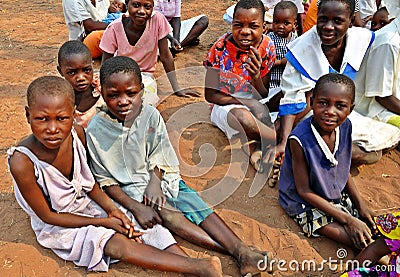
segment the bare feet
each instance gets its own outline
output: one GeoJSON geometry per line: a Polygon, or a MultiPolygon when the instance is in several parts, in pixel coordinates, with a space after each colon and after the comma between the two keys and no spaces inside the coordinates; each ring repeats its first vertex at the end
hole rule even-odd
{"type": "Polygon", "coordinates": [[[219,258],[215,256],[205,259],[201,259],[197,262],[196,266],[198,270],[199,271],[197,275],[200,276],[217,277],[221,277],[223,276],[221,263],[219,258]]]}
{"type": "Polygon", "coordinates": [[[255,274],[259,273],[263,271],[266,271],[270,273],[273,271],[272,264],[271,266],[272,257],[271,253],[266,253],[268,252],[261,251],[247,247],[242,248],[239,254],[238,262],[241,276],[247,276],[247,275],[251,276],[255,274]]]}

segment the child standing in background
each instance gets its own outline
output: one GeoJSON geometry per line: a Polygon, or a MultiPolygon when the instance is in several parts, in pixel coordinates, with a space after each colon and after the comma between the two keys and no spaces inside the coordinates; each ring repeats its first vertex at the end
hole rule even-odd
{"type": "Polygon", "coordinates": [[[24,211],[30,216],[32,228],[39,243],[44,247],[49,248],[61,258],[94,271],[108,271],[110,258],[119,260],[147,268],[205,276],[222,277],[222,272],[219,258],[199,259],[188,258],[169,232],[160,225],[144,233],[134,230],[135,224],[131,213],[126,215],[114,205],[113,201],[101,190],[95,181],[87,163],[85,133],[79,125],[73,125],[74,103],[74,92],[70,84],[62,78],[53,76],[45,76],[35,80],[28,86],[26,116],[33,133],[8,151],[10,171],[14,180],[14,191],[17,201],[24,211]]]}
{"type": "Polygon", "coordinates": [[[107,105],[94,116],[87,129],[88,148],[91,158],[90,163],[92,171],[100,185],[112,199],[134,214],[141,227],[148,230],[162,224],[181,237],[191,242],[207,248],[231,254],[238,262],[241,275],[259,273],[257,264],[267,253],[252,250],[240,240],[226,224],[201,198],[195,191],[187,186],[179,174],[179,163],[174,150],[169,140],[165,124],[157,109],[147,104],[142,103],[142,91],[143,87],[140,70],[136,62],[128,57],[118,56],[105,61],[100,70],[100,78],[103,98],[107,105]]]}
{"type": "Polygon", "coordinates": [[[279,202],[284,209],[300,226],[306,235],[316,237],[323,235],[341,243],[361,249],[367,246],[372,240],[372,231],[360,218],[364,219],[374,230],[373,214],[367,207],[361,197],[350,174],[352,146],[352,126],[350,121],[347,117],[354,108],[355,86],[351,79],[341,74],[331,73],[321,77],[316,83],[311,100],[313,115],[298,124],[292,132],[289,137],[282,166],[279,187],[279,202]]]}
{"type": "Polygon", "coordinates": [[[264,4],[259,0],[242,0],[237,3],[233,14],[232,31],[219,38],[209,51],[204,62],[207,71],[205,81],[205,97],[207,101],[213,104],[210,121],[223,131],[229,139],[236,135],[240,138],[243,150],[250,158],[250,162],[257,171],[263,171],[263,153],[270,145],[275,143],[276,136],[270,118],[268,108],[258,100],[268,97],[270,72],[275,60],[275,48],[271,39],[263,34],[264,16],[265,11],[264,4]]]}
{"type": "Polygon", "coordinates": [[[287,51],[286,45],[297,38],[295,33],[296,27],[297,7],[293,2],[289,1],[282,1],[277,4],[274,9],[272,28],[273,31],[267,34],[271,38],[274,43],[276,52],[276,60],[271,70],[270,86],[269,87],[271,94],[271,89],[280,88],[280,82],[282,74],[287,62],[285,55],[287,51]]]}
{"type": "Polygon", "coordinates": [[[76,107],[75,114],[75,122],[86,129],[90,120],[96,112],[96,108],[104,104],[104,102],[101,96],[98,79],[98,73],[93,73],[92,57],[88,47],[79,41],[66,41],[60,48],[58,54],[58,64],[57,69],[60,74],[70,83],[74,90],[75,96],[75,103],[76,107]]]}

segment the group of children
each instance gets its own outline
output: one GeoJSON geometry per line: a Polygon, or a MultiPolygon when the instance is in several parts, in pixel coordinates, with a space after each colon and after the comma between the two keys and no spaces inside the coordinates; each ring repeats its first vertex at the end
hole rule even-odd
{"type": "MultiPolygon", "coordinates": [[[[185,184],[179,173],[179,163],[168,137],[164,121],[156,108],[146,103],[143,71],[153,72],[158,48],[165,71],[174,73],[166,37],[171,30],[160,15],[153,14],[153,0],[128,0],[127,5],[128,14],[113,22],[106,31],[100,46],[105,52],[99,74],[94,73],[90,50],[81,41],[70,41],[63,44],[58,53],[58,71],[64,78],[49,76],[36,79],[28,86],[26,116],[33,133],[9,150],[9,164],[18,203],[30,215],[32,227],[40,244],[51,249],[62,258],[96,271],[106,271],[112,258],[148,268],[205,276],[223,276],[219,258],[191,259],[176,243],[170,231],[193,243],[231,255],[237,260],[241,276],[251,276],[259,271],[259,261],[271,262],[271,254],[248,247],[201,198],[196,192],[185,184]]],[[[363,201],[350,174],[354,143],[352,122],[348,117],[355,107],[356,88],[352,80],[373,40],[373,34],[366,30],[349,28],[354,14],[354,0],[322,0],[319,5],[317,26],[297,39],[295,33],[298,10],[293,3],[284,1],[276,4],[273,16],[272,33],[264,35],[264,4],[259,0],[240,0],[235,7],[232,19],[232,31],[219,38],[209,51],[204,62],[206,69],[205,98],[212,104],[211,121],[229,137],[238,136],[254,167],[261,172],[278,156],[283,158],[279,187],[279,203],[309,237],[323,235],[361,251],[357,259],[377,261],[381,256],[394,252],[393,259],[400,250],[397,215],[375,216],[363,201]],[[269,111],[280,111],[280,125],[276,133],[269,111]],[[358,43],[359,55],[348,56],[350,45],[358,43]],[[308,56],[304,60],[298,55],[308,49],[308,56]],[[308,67],[319,58],[318,68],[308,67]],[[390,239],[377,236],[378,230],[390,239]],[[281,87],[272,94],[270,90],[281,87]]],[[[173,73],[169,77],[175,92],[192,93],[181,90],[173,73]]]]}

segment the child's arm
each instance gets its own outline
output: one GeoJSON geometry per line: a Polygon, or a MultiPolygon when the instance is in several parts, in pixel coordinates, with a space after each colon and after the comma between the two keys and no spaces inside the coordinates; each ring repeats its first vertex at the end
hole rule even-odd
{"type": "Polygon", "coordinates": [[[396,97],[393,95],[389,95],[391,96],[384,97],[380,97],[376,96],[375,98],[377,102],[390,111],[398,115],[400,115],[400,100],[396,97]]]}
{"type": "Polygon", "coordinates": [[[303,150],[299,143],[295,140],[291,139],[289,143],[290,150],[292,154],[292,163],[295,165],[294,170],[294,176],[296,189],[300,197],[312,206],[335,218],[335,220],[343,226],[349,237],[357,247],[362,248],[367,246],[367,242],[371,242],[371,231],[365,223],[349,214],[340,210],[323,198],[311,190],[309,183],[308,167],[303,150]]]}
{"type": "MultiPolygon", "coordinates": [[[[112,217],[104,218],[95,218],[76,215],[68,213],[59,213],[53,210],[36,181],[33,164],[27,156],[21,153],[16,151],[10,159],[10,171],[24,199],[40,219],[44,222],[51,225],[72,228],[77,228],[90,225],[99,226],[103,226],[107,228],[113,229],[118,232],[127,235],[132,226],[126,219],[122,220],[122,216],[116,216],[114,211],[112,217]]],[[[112,211],[110,204],[105,206],[111,211],[112,211]]]]}
{"type": "Polygon", "coordinates": [[[84,19],[83,24],[85,31],[90,32],[98,30],[104,30],[107,28],[108,24],[108,23],[103,22],[99,21],[95,21],[90,18],[89,18],[85,20],[84,19]]]}
{"type": "Polygon", "coordinates": [[[148,185],[145,190],[144,195],[144,204],[147,206],[151,206],[152,208],[156,208],[160,211],[164,205],[166,201],[166,197],[163,195],[161,187],[162,171],[157,167],[156,166],[152,172],[151,170],[151,174],[150,179],[148,185]]]}
{"type": "Polygon", "coordinates": [[[194,96],[199,98],[200,94],[196,91],[191,89],[185,88],[186,89],[181,89],[179,85],[176,77],[174,60],[172,55],[168,47],[168,41],[166,36],[158,41],[158,44],[160,56],[160,60],[162,63],[164,67],[165,72],[166,72],[169,80],[174,92],[177,96],[186,97],[194,96]]]}
{"type": "Polygon", "coordinates": [[[143,229],[152,228],[154,225],[162,223],[162,220],[154,209],[139,202],[135,200],[128,195],[123,191],[119,185],[112,185],[114,186],[109,186],[105,188],[106,193],[114,200],[121,205],[130,211],[135,217],[143,229]]]}
{"type": "Polygon", "coordinates": [[[350,173],[349,172],[348,180],[346,185],[345,190],[349,196],[353,204],[357,209],[358,210],[361,217],[365,219],[372,229],[374,233],[375,232],[377,231],[376,226],[373,217],[377,215],[376,214],[370,210],[362,199],[360,194],[352,178],[350,173]]]}
{"type": "Polygon", "coordinates": [[[104,63],[104,61],[108,59],[113,57],[113,54],[105,52],[103,52],[102,57],[102,63],[104,63]]]}

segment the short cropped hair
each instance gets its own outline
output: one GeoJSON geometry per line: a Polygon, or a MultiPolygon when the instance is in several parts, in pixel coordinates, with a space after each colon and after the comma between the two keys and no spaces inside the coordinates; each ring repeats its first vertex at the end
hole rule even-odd
{"type": "Polygon", "coordinates": [[[117,56],[108,59],[103,63],[100,69],[100,85],[104,85],[112,74],[117,73],[123,72],[124,73],[133,73],[137,79],[138,83],[142,83],[142,78],[140,69],[137,63],[132,59],[128,57],[124,56],[117,56]]]}
{"type": "Polygon", "coordinates": [[[80,41],[76,40],[72,40],[64,43],[60,48],[58,52],[58,65],[61,65],[62,61],[71,56],[77,54],[83,55],[92,59],[92,57],[89,48],[84,44],[80,41]]]}
{"type": "Polygon", "coordinates": [[[295,17],[296,18],[298,11],[297,7],[293,2],[289,1],[281,1],[283,2],[278,2],[274,9],[274,13],[279,10],[290,10],[295,17]]]}
{"type": "Polygon", "coordinates": [[[319,78],[313,90],[313,98],[315,98],[320,88],[325,84],[330,83],[341,84],[346,86],[348,90],[351,95],[351,103],[354,104],[355,98],[355,85],[352,79],[351,79],[345,75],[336,73],[329,73],[319,78]]]}
{"type": "Polygon", "coordinates": [[[75,96],[73,88],[70,83],[63,78],[56,76],[44,76],[36,79],[29,84],[27,91],[27,102],[29,107],[35,104],[37,97],[41,97],[56,96],[64,95],[68,97],[67,98],[72,108],[75,104],[75,96]]]}
{"type": "Polygon", "coordinates": [[[350,12],[350,16],[353,16],[355,12],[355,0],[320,0],[318,7],[318,12],[319,10],[319,8],[325,3],[333,1],[340,2],[346,5],[349,12],[350,12]]]}
{"type": "Polygon", "coordinates": [[[236,5],[234,9],[233,18],[235,18],[236,11],[240,8],[245,9],[250,9],[254,8],[260,11],[260,12],[262,16],[262,20],[264,21],[265,8],[263,2],[262,4],[261,0],[240,0],[236,5]]]}

